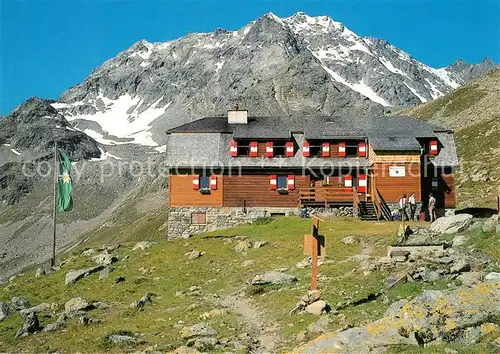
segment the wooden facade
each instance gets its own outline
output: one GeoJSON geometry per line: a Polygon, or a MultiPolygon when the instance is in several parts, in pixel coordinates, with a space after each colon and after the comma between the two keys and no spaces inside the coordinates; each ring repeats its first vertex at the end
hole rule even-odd
{"type": "Polygon", "coordinates": [[[376,163],[373,165],[371,178],[375,178],[375,183],[376,187],[386,202],[397,202],[403,194],[409,195],[414,192],[417,200],[421,200],[421,176],[420,163],[410,162],[398,163],[376,163]],[[399,169],[400,171],[404,170],[404,176],[391,176],[390,168],[399,169]]]}
{"type": "Polygon", "coordinates": [[[169,180],[170,192],[169,205],[172,207],[223,207],[223,190],[224,186],[219,176],[217,180],[217,190],[210,190],[210,194],[201,194],[199,190],[193,190],[193,175],[170,175],[169,180]]]}
{"type": "Polygon", "coordinates": [[[275,190],[270,190],[270,175],[244,175],[242,176],[223,176],[224,193],[223,194],[223,206],[232,207],[261,207],[269,206],[276,207],[289,207],[293,208],[297,206],[297,196],[298,190],[308,187],[309,179],[307,176],[295,176],[295,189],[290,191],[286,194],[280,194],[275,190]]]}
{"type": "Polygon", "coordinates": [[[270,189],[270,175],[250,174],[252,175],[232,176],[217,176],[217,190],[211,190],[208,194],[203,194],[198,190],[194,190],[192,185],[193,175],[171,175],[169,180],[170,190],[170,195],[169,206],[174,207],[267,207],[288,207],[293,208],[297,206],[298,191],[309,186],[309,176],[295,176],[295,188],[282,195],[278,191],[270,189]]]}

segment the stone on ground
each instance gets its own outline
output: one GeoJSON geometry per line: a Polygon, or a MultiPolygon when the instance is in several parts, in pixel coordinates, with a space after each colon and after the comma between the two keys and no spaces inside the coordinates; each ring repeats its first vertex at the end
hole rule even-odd
{"type": "Polygon", "coordinates": [[[81,297],[76,297],[69,300],[65,303],[65,310],[67,313],[80,311],[83,310],[88,310],[91,305],[87,300],[81,297]]]}
{"type": "Polygon", "coordinates": [[[46,312],[50,311],[51,307],[51,305],[47,303],[41,303],[41,304],[25,309],[20,310],[19,313],[22,317],[26,317],[31,313],[35,313],[46,312]]]}
{"type": "Polygon", "coordinates": [[[149,249],[149,248],[155,244],[155,242],[144,241],[140,241],[139,243],[138,241],[132,249],[132,251],[141,250],[149,249]]]}
{"type": "Polygon", "coordinates": [[[99,265],[106,265],[104,266],[110,265],[115,262],[119,259],[115,256],[111,254],[107,253],[107,251],[102,253],[101,253],[91,257],[94,262],[99,265]]]}
{"type": "Polygon", "coordinates": [[[8,318],[15,312],[15,308],[9,303],[5,302],[0,302],[0,321],[2,321],[8,318]]]}
{"type": "Polygon", "coordinates": [[[217,334],[217,332],[211,327],[205,323],[199,323],[189,327],[185,327],[181,330],[180,334],[183,339],[188,339],[196,337],[207,336],[213,336],[217,334]]]}
{"type": "Polygon", "coordinates": [[[347,236],[341,239],[341,241],[342,243],[347,244],[354,244],[359,242],[359,239],[357,237],[353,236],[347,236]]]}
{"type": "Polygon", "coordinates": [[[315,302],[314,302],[306,307],[305,310],[307,312],[314,315],[319,315],[324,314],[328,312],[328,307],[327,303],[323,300],[319,300],[315,302]]]}
{"type": "Polygon", "coordinates": [[[461,235],[458,235],[454,237],[452,241],[452,247],[458,247],[462,246],[466,243],[467,239],[465,236],[461,235]]]}
{"type": "Polygon", "coordinates": [[[242,267],[250,267],[255,265],[256,263],[256,261],[254,260],[246,260],[242,263],[242,267]]]}
{"type": "Polygon", "coordinates": [[[31,334],[32,334],[41,330],[41,329],[38,318],[36,312],[32,312],[27,315],[18,331],[15,336],[17,338],[24,335],[31,334]]]}
{"type": "Polygon", "coordinates": [[[469,263],[463,259],[459,259],[450,269],[450,273],[458,273],[470,271],[471,268],[469,263]]]}
{"type": "Polygon", "coordinates": [[[96,266],[84,269],[75,270],[71,270],[66,274],[65,279],[65,284],[67,285],[76,283],[79,280],[103,269],[105,267],[102,265],[98,265],[96,266]]]}
{"type": "Polygon", "coordinates": [[[66,313],[63,313],[58,317],[56,321],[47,325],[43,328],[43,332],[47,332],[56,331],[64,327],[65,327],[68,317],[66,313]]]}
{"type": "Polygon", "coordinates": [[[275,271],[271,271],[265,273],[256,275],[251,281],[251,285],[261,285],[270,284],[281,285],[290,284],[298,280],[296,277],[292,275],[280,272],[275,271]]]}
{"type": "Polygon", "coordinates": [[[197,250],[194,250],[186,254],[190,260],[193,260],[198,258],[202,256],[203,254],[203,253],[197,250]]]}
{"type": "Polygon", "coordinates": [[[251,242],[247,240],[244,240],[240,242],[234,247],[234,250],[237,252],[244,252],[252,247],[252,243],[251,242]]]}
{"type": "Polygon", "coordinates": [[[99,280],[102,280],[108,278],[110,274],[114,269],[114,267],[110,265],[106,267],[99,272],[99,280]]]}
{"type": "Polygon", "coordinates": [[[42,267],[37,267],[36,271],[35,272],[35,277],[38,278],[45,274],[46,274],[46,272],[44,268],[42,267]]]}
{"type": "Polygon", "coordinates": [[[12,297],[11,302],[11,303],[16,310],[19,311],[25,309],[26,309],[32,306],[30,302],[26,299],[23,297],[12,297]]]}
{"type": "Polygon", "coordinates": [[[438,218],[437,220],[432,223],[429,229],[432,232],[438,233],[451,234],[460,232],[464,231],[467,227],[471,225],[473,216],[469,214],[458,214],[456,215],[438,218]]]}
{"type": "Polygon", "coordinates": [[[144,341],[128,335],[123,335],[115,334],[107,337],[110,342],[114,344],[121,345],[134,345],[144,343],[144,341]]]}
{"type": "Polygon", "coordinates": [[[309,324],[308,331],[310,333],[319,334],[328,332],[328,329],[329,325],[334,321],[328,316],[323,316],[318,320],[310,325],[309,324]]]}
{"type": "Polygon", "coordinates": [[[485,281],[492,282],[500,282],[500,273],[494,272],[490,272],[492,273],[488,273],[484,278],[485,281]]]}
{"type": "Polygon", "coordinates": [[[188,343],[188,346],[191,346],[198,350],[196,351],[207,352],[211,352],[215,349],[216,345],[220,342],[215,338],[211,337],[201,337],[193,340],[192,342],[188,343]]]}
{"type": "Polygon", "coordinates": [[[486,233],[493,232],[497,232],[497,230],[499,223],[499,215],[497,214],[495,214],[484,222],[482,229],[482,232],[486,233]]]}
{"type": "Polygon", "coordinates": [[[468,286],[481,282],[483,279],[484,274],[481,272],[465,272],[461,274],[456,278],[456,279],[460,281],[462,285],[467,286],[468,286]]]}
{"type": "Polygon", "coordinates": [[[260,248],[268,244],[268,241],[256,241],[255,243],[254,241],[253,248],[260,248]]]}
{"type": "Polygon", "coordinates": [[[147,293],[138,300],[133,302],[130,306],[132,308],[143,308],[146,304],[147,302],[152,303],[151,296],[152,298],[152,294],[148,293],[147,293]]]}
{"type": "Polygon", "coordinates": [[[424,292],[405,304],[400,303],[381,319],[363,326],[351,328],[338,333],[327,333],[296,349],[295,352],[308,353],[329,353],[333,347],[337,352],[348,353],[361,353],[386,350],[390,345],[413,345],[417,347],[427,343],[443,341],[454,336],[457,330],[464,330],[498,316],[500,307],[500,287],[498,283],[481,283],[468,287],[462,287],[454,290],[442,291],[429,290],[424,292]]]}

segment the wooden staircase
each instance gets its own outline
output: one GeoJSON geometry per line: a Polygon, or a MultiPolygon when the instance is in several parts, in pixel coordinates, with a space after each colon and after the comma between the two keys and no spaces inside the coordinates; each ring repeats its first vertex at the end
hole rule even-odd
{"type": "Polygon", "coordinates": [[[376,221],[378,220],[377,211],[373,202],[371,201],[361,201],[360,200],[358,212],[359,210],[359,216],[361,220],[367,220],[376,221]]]}

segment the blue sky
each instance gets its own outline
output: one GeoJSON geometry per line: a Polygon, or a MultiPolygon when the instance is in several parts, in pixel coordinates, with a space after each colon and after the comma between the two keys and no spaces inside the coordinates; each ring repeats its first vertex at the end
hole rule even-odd
{"type": "Polygon", "coordinates": [[[500,0],[457,0],[453,1],[397,0],[292,1],[181,1],[172,1],[58,0],[0,0],[0,75],[0,114],[6,114],[29,97],[57,98],[64,90],[82,81],[94,68],[142,38],[152,42],[172,40],[191,32],[209,32],[219,27],[233,30],[239,28],[263,14],[270,11],[281,17],[287,17],[298,11],[303,11],[311,15],[327,15],[344,24],[359,35],[383,38],[425,63],[435,67],[446,66],[460,58],[470,62],[479,62],[485,55],[500,63],[500,0]]]}

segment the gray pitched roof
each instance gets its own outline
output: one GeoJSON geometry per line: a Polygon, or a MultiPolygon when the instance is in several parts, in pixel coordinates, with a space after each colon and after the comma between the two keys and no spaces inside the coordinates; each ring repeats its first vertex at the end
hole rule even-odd
{"type": "Polygon", "coordinates": [[[409,117],[388,117],[384,116],[367,118],[353,117],[355,118],[317,116],[319,117],[249,117],[248,124],[227,124],[227,117],[208,117],[188,123],[168,131],[167,148],[167,161],[170,166],[185,167],[220,166],[241,166],[247,168],[271,167],[286,168],[300,168],[305,166],[313,168],[325,167],[325,163],[333,167],[368,167],[370,163],[367,158],[354,158],[332,159],[303,158],[299,150],[292,158],[259,158],[241,157],[233,160],[228,153],[231,139],[294,139],[300,148],[305,139],[363,139],[367,138],[376,151],[419,151],[421,146],[417,139],[424,138],[439,138],[441,149],[439,155],[432,160],[436,166],[458,166],[458,160],[452,131],[409,117]]]}
{"type": "Polygon", "coordinates": [[[315,139],[356,138],[363,139],[369,137],[404,137],[412,136],[416,138],[430,138],[435,137],[434,131],[445,131],[445,129],[407,116],[389,117],[390,116],[361,117],[355,116],[351,117],[305,116],[249,117],[248,124],[228,124],[225,116],[218,117],[207,117],[170,129],[167,133],[195,132],[200,133],[218,132],[223,133],[233,133],[234,139],[264,139],[268,138],[281,139],[289,139],[292,132],[304,132],[306,139],[315,139]]]}
{"type": "Polygon", "coordinates": [[[454,136],[451,132],[437,132],[436,134],[439,141],[441,145],[441,148],[438,155],[432,160],[433,164],[437,167],[447,167],[445,166],[454,167],[459,167],[459,160],[456,151],[454,136]]]}
{"type": "Polygon", "coordinates": [[[420,143],[413,137],[409,136],[389,137],[369,137],[369,141],[375,151],[380,151],[378,150],[387,151],[420,151],[422,147],[420,143]]]}

